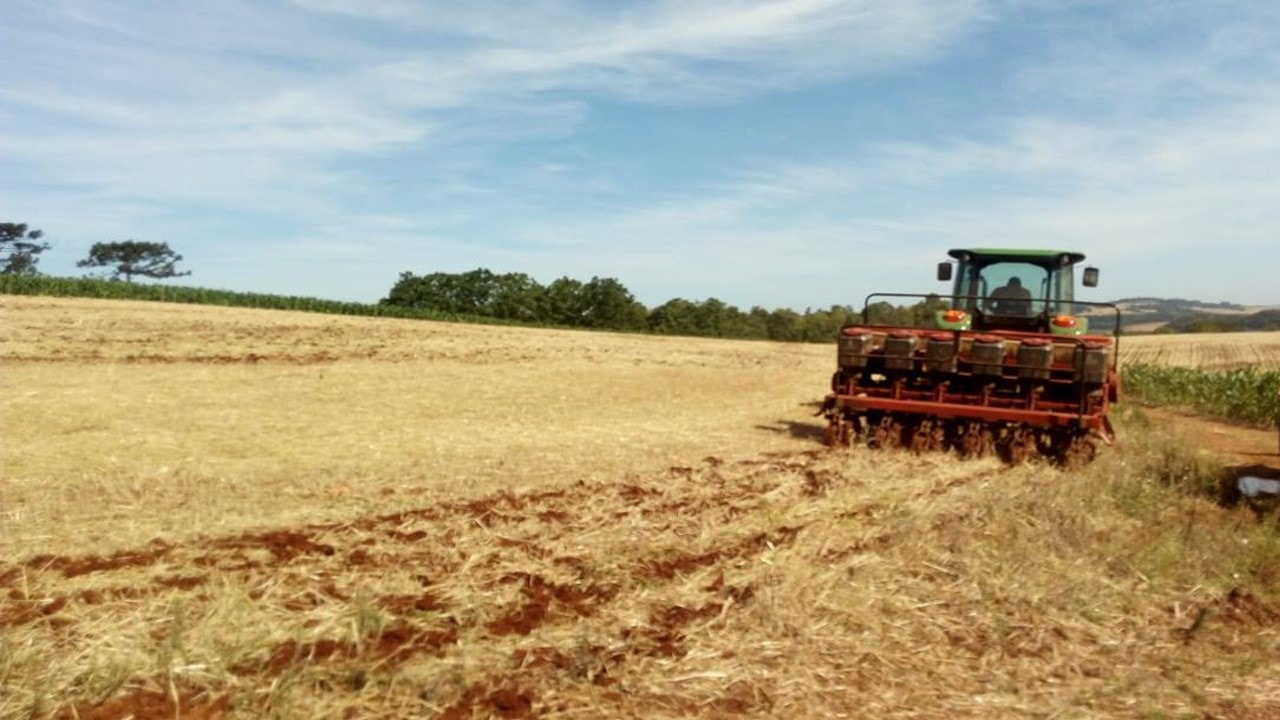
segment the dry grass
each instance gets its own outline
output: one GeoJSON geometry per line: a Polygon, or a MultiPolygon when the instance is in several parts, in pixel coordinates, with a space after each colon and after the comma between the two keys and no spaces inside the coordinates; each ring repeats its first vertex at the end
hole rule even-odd
{"type": "Polygon", "coordinates": [[[1154,433],[1141,416],[1122,418],[1125,444],[1076,477],[1039,464],[1009,469],[988,462],[818,448],[811,403],[824,393],[832,348],[516,330],[154,305],[0,297],[4,377],[0,589],[0,718],[513,717],[1280,717],[1280,536],[1247,511],[1221,509],[1199,492],[1213,477],[1212,461],[1154,433]]]}
{"type": "Polygon", "coordinates": [[[609,478],[656,470],[710,454],[740,454],[807,447],[809,439],[793,437],[784,420],[808,417],[804,403],[820,395],[829,374],[828,348],[513,329],[140,303],[2,297],[0,358],[4,363],[4,484],[0,491],[0,552],[65,552],[83,548],[83,539],[64,531],[74,526],[107,551],[149,540],[335,517],[389,507],[381,491],[424,486],[443,496],[501,488],[518,489],[560,479],[609,478]]]}

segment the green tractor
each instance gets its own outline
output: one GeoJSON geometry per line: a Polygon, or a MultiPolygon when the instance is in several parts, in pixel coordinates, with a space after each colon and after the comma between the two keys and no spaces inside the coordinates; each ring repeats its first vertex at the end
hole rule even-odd
{"type": "MultiPolygon", "coordinates": [[[[955,261],[938,265],[937,279],[954,282],[947,308],[937,311],[931,327],[905,328],[868,323],[871,298],[921,298],[925,295],[877,293],[867,297],[862,323],[842,328],[838,337],[837,368],[821,412],[829,420],[824,439],[830,445],[847,445],[859,438],[876,447],[908,446],[915,450],[953,450],[967,457],[995,453],[1013,463],[1039,452],[1070,468],[1089,462],[1096,454],[1095,438],[1111,445],[1115,437],[1107,413],[1119,396],[1117,364],[1120,317],[1115,305],[1074,300],[1075,269],[1085,258],[1078,252],[999,249],[954,249],[948,253],[955,261]],[[1088,334],[1089,317],[1081,311],[1107,307],[1116,316],[1113,337],[1088,334]]],[[[1098,269],[1084,268],[1082,280],[1085,287],[1097,286],[1098,269]]]]}

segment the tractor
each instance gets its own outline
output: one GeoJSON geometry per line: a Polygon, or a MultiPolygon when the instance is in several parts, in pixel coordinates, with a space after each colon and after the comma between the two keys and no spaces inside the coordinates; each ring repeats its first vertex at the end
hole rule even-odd
{"type": "MultiPolygon", "coordinates": [[[[1079,467],[1095,458],[1097,439],[1110,446],[1116,438],[1107,413],[1119,397],[1118,361],[1120,310],[1113,304],[1075,301],[1075,269],[1086,257],[1071,251],[999,249],[953,249],[937,269],[938,281],[953,281],[950,296],[874,292],[865,299],[861,323],[842,327],[837,338],[837,368],[820,412],[828,421],[823,440],[830,446],[848,446],[858,439],[874,447],[908,447],[916,451],[956,451],[964,458],[995,454],[1013,464],[1039,453],[1066,467],[1079,467]],[[901,327],[873,322],[873,298],[912,298],[944,301],[926,327],[901,327]],[[1088,321],[1114,313],[1112,335],[1090,334],[1088,321]]],[[[1097,287],[1099,270],[1083,268],[1082,285],[1097,287]]]]}

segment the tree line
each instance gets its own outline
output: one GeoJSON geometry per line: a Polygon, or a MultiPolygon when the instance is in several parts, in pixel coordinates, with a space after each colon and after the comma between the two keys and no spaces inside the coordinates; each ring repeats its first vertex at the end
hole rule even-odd
{"type": "MultiPolygon", "coordinates": [[[[77,266],[101,270],[84,280],[62,279],[55,283],[2,283],[5,292],[48,292],[103,297],[132,297],[172,301],[276,307],[379,316],[418,317],[661,334],[800,342],[830,342],[841,326],[863,321],[861,310],[845,304],[801,313],[784,308],[768,310],[757,305],[745,311],[715,298],[695,301],[677,297],[653,308],[645,307],[618,279],[594,277],[585,282],[565,276],[545,285],[523,273],[495,273],[483,268],[461,273],[402,274],[386,296],[375,307],[310,299],[212,291],[193,288],[133,288],[134,277],[161,279],[190,275],[175,266],[183,258],[165,243],[130,240],[95,243],[77,266]],[[130,290],[99,287],[93,279],[124,280],[130,290]]],[[[42,232],[20,223],[0,223],[0,276],[37,279],[40,254],[50,248],[42,232]]],[[[945,307],[940,298],[931,295],[921,303],[902,307],[879,301],[868,308],[870,323],[906,326],[931,324],[934,312],[945,307]]]]}
{"type": "MultiPolygon", "coordinates": [[[[135,276],[162,279],[191,275],[190,271],[179,271],[175,265],[184,258],[165,243],[131,240],[94,243],[87,257],[77,262],[77,266],[101,269],[97,276],[107,279],[123,279],[130,283],[135,276]]],[[[41,254],[52,247],[44,239],[43,230],[29,228],[25,223],[2,222],[0,226],[0,275],[30,276],[39,274],[38,265],[41,254]]]]}
{"type": "Polygon", "coordinates": [[[1234,316],[1199,313],[1176,319],[1153,331],[1157,334],[1188,333],[1211,333],[1280,330],[1280,310],[1268,309],[1245,315],[1234,316]]]}
{"type": "MultiPolygon", "coordinates": [[[[594,277],[586,282],[563,276],[545,286],[524,273],[494,273],[484,268],[461,273],[401,274],[381,305],[487,318],[528,324],[660,334],[802,342],[829,342],[841,326],[862,321],[862,311],[845,304],[817,310],[766,309],[757,305],[746,311],[715,298],[695,301],[677,297],[653,308],[645,307],[618,279],[594,277]]],[[[935,295],[914,305],[902,307],[886,302],[873,303],[868,309],[872,323],[905,326],[931,324],[934,312],[945,307],[943,301],[935,295]]]]}

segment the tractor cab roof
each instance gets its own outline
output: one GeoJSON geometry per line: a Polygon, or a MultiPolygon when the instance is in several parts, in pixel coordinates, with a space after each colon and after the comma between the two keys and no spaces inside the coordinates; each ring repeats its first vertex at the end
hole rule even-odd
{"type": "Polygon", "coordinates": [[[1054,250],[1016,249],[976,249],[953,249],[948,252],[949,257],[966,262],[975,262],[981,266],[999,262],[1019,262],[1045,266],[1070,265],[1082,262],[1086,256],[1080,252],[1054,250]]]}

